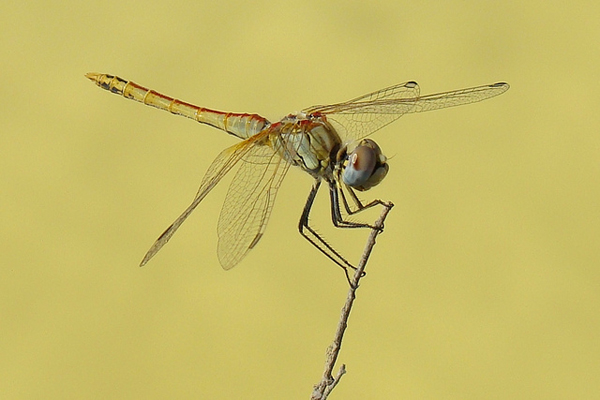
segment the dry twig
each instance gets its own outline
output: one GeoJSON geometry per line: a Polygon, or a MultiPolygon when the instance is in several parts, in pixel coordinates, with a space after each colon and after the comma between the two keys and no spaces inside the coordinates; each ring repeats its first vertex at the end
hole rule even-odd
{"type": "Polygon", "coordinates": [[[372,229],[366,244],[363,254],[352,279],[353,284],[350,286],[346,301],[342,309],[340,318],[332,344],[328,347],[325,368],[322,379],[314,388],[311,396],[311,400],[325,400],[338,383],[345,372],[345,366],[343,363],[335,377],[332,376],[332,372],[339,354],[343,337],[352,306],[355,298],[358,287],[371,252],[375,244],[377,235],[382,232],[384,222],[387,215],[393,206],[392,202],[384,203],[381,214],[375,225],[376,229],[372,229]]]}

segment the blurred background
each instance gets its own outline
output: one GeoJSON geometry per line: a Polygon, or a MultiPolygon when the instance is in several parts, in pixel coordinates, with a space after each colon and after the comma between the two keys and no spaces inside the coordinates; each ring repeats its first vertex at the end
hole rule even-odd
{"type": "MultiPolygon", "coordinates": [[[[297,234],[297,222],[312,181],[306,173],[292,169],[281,188],[269,226],[261,242],[234,271],[222,271],[216,256],[216,220],[230,180],[224,179],[161,252],[143,269],[137,264],[160,233],[189,205],[208,166],[220,151],[237,140],[217,130],[108,94],[84,78],[86,72],[110,73],[195,104],[224,111],[257,112],[273,121],[310,105],[339,102],[407,80],[419,81],[422,95],[502,81],[512,84],[508,93],[482,103],[405,117],[373,135],[391,160],[387,180],[362,197],[392,200],[395,204],[372,255],[353,310],[340,358],[349,370],[330,398],[511,399],[595,398],[600,392],[600,155],[598,3],[524,2],[294,1],[145,2],[108,0],[100,2],[4,2],[0,16],[0,155],[0,265],[0,398],[282,399],[307,398],[321,377],[327,345],[331,342],[348,287],[342,272],[297,234]]],[[[312,224],[352,261],[359,259],[368,231],[337,231],[331,227],[325,190],[315,204],[312,224]]],[[[378,210],[360,218],[374,222],[378,210]]]]}

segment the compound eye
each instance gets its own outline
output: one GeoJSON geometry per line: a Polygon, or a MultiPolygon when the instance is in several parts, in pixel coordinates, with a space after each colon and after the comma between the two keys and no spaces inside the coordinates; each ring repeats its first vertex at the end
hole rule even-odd
{"type": "Polygon", "coordinates": [[[381,182],[386,175],[389,168],[386,162],[385,156],[381,152],[379,146],[373,141],[369,139],[365,139],[354,150],[349,156],[347,164],[344,169],[342,177],[343,182],[352,188],[363,191],[367,190],[381,182]]]}
{"type": "Polygon", "coordinates": [[[342,180],[348,185],[354,188],[360,188],[368,181],[372,174],[377,160],[374,150],[366,146],[358,146],[350,155],[346,166],[343,173],[342,180]]]}

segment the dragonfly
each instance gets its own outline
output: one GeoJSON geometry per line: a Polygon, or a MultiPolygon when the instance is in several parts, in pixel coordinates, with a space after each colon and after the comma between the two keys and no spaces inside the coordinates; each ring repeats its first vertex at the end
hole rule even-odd
{"type": "Polygon", "coordinates": [[[413,81],[404,82],[341,103],[313,106],[289,115],[274,123],[257,114],[223,112],[196,106],[168,96],[113,75],[88,72],[85,76],[101,88],[118,95],[222,130],[242,140],[221,152],[209,167],[192,202],[183,212],[157,239],[141,261],[140,266],[144,266],[171,238],[182,224],[223,177],[239,164],[226,195],[217,226],[218,240],[217,253],[220,264],[226,270],[233,268],[259,243],[265,231],[279,187],[291,166],[296,166],[309,174],[314,180],[297,226],[301,235],[336,264],[343,268],[349,281],[348,268],[356,269],[309,224],[309,216],[316,196],[323,181],[328,185],[332,220],[334,227],[382,229],[366,223],[351,221],[350,216],[374,206],[384,204],[380,199],[363,204],[356,193],[366,191],[380,183],[389,171],[387,159],[378,144],[368,136],[406,114],[430,111],[477,102],[500,95],[509,89],[509,85],[504,82],[421,96],[419,85],[413,81]]]}

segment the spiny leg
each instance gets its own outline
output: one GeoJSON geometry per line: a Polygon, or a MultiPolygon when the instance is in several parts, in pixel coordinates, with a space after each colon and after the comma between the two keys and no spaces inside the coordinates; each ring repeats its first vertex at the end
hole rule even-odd
{"type": "Polygon", "coordinates": [[[360,212],[372,207],[380,204],[383,205],[383,201],[376,199],[365,205],[363,205],[354,192],[351,187],[346,186],[357,208],[353,211],[348,203],[343,190],[339,181],[329,182],[330,190],[331,216],[334,226],[341,228],[367,228],[380,230],[384,227],[378,227],[370,224],[344,220],[341,211],[339,199],[341,197],[345,209],[348,215],[352,215],[360,212]]]}
{"type": "Polygon", "coordinates": [[[356,207],[355,211],[351,209],[349,203],[347,202],[341,183],[339,186],[339,192],[344,204],[345,209],[349,215],[352,215],[377,205],[385,205],[385,202],[379,199],[374,200],[365,205],[364,206],[357,196],[353,189],[347,185],[344,185],[347,189],[356,207]]]}
{"type": "Polygon", "coordinates": [[[321,252],[344,270],[345,275],[351,286],[352,284],[348,271],[348,267],[356,271],[356,268],[350,263],[330,245],[312,228],[309,225],[309,215],[317,193],[321,183],[321,179],[316,179],[311,189],[301,216],[298,227],[300,234],[321,252]]]}

